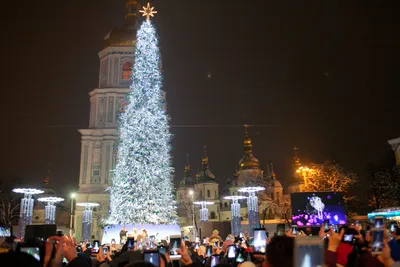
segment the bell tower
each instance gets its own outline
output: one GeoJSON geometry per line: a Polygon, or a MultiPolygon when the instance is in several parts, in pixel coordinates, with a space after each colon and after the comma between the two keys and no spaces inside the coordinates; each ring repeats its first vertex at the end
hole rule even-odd
{"type": "MultiPolygon", "coordinates": [[[[107,216],[109,207],[109,195],[105,191],[112,181],[112,171],[115,167],[117,154],[117,141],[119,137],[118,126],[118,119],[127,104],[126,96],[130,89],[134,56],[134,48],[136,37],[136,24],[139,6],[139,0],[126,0],[125,23],[120,27],[114,28],[104,36],[104,48],[98,53],[100,64],[99,80],[98,87],[89,92],[90,104],[89,128],[77,130],[81,133],[81,149],[79,183],[79,189],[76,196],[76,202],[95,202],[101,204],[93,211],[92,235],[97,239],[101,239],[101,220],[107,216]]],[[[76,238],[80,240],[82,229],[82,211],[77,206],[74,226],[76,238]]]]}

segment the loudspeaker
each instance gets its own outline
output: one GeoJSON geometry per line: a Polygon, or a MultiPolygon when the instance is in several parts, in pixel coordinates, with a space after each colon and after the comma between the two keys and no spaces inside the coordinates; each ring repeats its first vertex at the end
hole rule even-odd
{"type": "Polygon", "coordinates": [[[37,238],[46,240],[48,237],[56,235],[57,231],[57,226],[54,224],[44,224],[42,225],[28,225],[26,226],[25,235],[24,239],[25,241],[33,239],[37,239],[37,238]]]}

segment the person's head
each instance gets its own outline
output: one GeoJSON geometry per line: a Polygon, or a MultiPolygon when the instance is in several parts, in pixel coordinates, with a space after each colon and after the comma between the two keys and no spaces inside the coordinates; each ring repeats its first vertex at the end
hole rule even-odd
{"type": "Polygon", "coordinates": [[[130,262],[127,266],[126,264],[126,267],[154,267],[156,266],[152,264],[152,263],[144,261],[135,261],[131,263],[130,262]]]}
{"type": "Polygon", "coordinates": [[[206,247],[202,245],[202,247],[201,245],[197,251],[197,255],[199,256],[201,256],[205,257],[206,253],[206,247]]]}
{"type": "Polygon", "coordinates": [[[290,267],[293,265],[294,249],[294,238],[285,236],[274,236],[271,240],[267,247],[267,261],[270,267],[290,267]]]}
{"type": "Polygon", "coordinates": [[[235,237],[231,234],[229,234],[226,238],[226,240],[229,240],[234,241],[235,239],[235,237]]]}
{"type": "Polygon", "coordinates": [[[123,231],[126,231],[126,227],[124,225],[122,228],[123,231]]]}
{"type": "Polygon", "coordinates": [[[214,235],[218,235],[219,233],[219,231],[217,230],[213,230],[212,234],[214,235]]]}

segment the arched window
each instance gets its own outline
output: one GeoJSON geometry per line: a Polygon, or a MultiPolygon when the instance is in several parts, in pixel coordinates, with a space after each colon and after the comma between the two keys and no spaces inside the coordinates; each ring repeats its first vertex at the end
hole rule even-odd
{"type": "Polygon", "coordinates": [[[211,211],[210,215],[210,219],[216,219],[216,213],[213,211],[211,211]]]}
{"type": "Polygon", "coordinates": [[[210,190],[207,190],[207,197],[210,198],[211,196],[210,190]]]}
{"type": "Polygon", "coordinates": [[[228,203],[226,201],[224,204],[225,209],[226,208],[228,208],[228,203]]]}
{"type": "Polygon", "coordinates": [[[132,72],[132,63],[128,61],[124,63],[122,67],[122,79],[125,80],[129,80],[131,78],[132,72]]]}

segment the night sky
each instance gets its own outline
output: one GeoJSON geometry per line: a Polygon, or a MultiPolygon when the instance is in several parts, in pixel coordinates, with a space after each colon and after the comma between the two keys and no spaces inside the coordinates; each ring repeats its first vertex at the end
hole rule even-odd
{"type": "MultiPolygon", "coordinates": [[[[346,168],[359,174],[362,181],[366,180],[368,163],[379,164],[391,150],[386,140],[400,136],[399,101],[398,63],[399,35],[393,32],[400,24],[395,19],[394,1],[344,1],[314,0],[301,5],[299,1],[256,0],[252,1],[204,0],[158,0],[153,2],[158,12],[153,20],[158,30],[163,60],[164,82],[173,134],[173,155],[177,178],[182,178],[185,154],[189,153],[194,172],[200,168],[203,145],[208,145],[210,166],[220,182],[233,173],[243,153],[243,123],[254,125],[249,130],[255,155],[264,169],[269,159],[274,163],[278,179],[286,186],[289,182],[292,147],[297,145],[302,162],[322,162],[327,159],[336,160],[346,168]]],[[[3,5],[2,23],[2,102],[0,106],[2,117],[2,145],[0,179],[9,180],[17,176],[30,183],[40,182],[47,173],[47,161],[51,160],[54,187],[61,194],[75,189],[79,180],[80,136],[77,129],[89,127],[89,92],[98,86],[99,61],[97,53],[103,48],[103,38],[110,29],[123,24],[125,9],[125,0],[105,0],[33,1],[21,0],[3,5]]]]}

